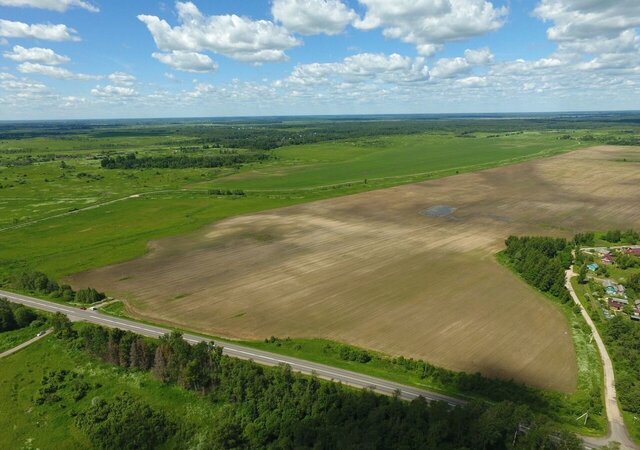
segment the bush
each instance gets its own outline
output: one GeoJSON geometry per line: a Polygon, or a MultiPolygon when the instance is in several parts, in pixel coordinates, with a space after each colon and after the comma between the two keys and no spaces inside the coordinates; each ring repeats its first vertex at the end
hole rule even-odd
{"type": "Polygon", "coordinates": [[[58,284],[54,281],[48,278],[44,273],[38,272],[23,272],[15,277],[13,284],[16,288],[23,290],[35,292],[39,292],[48,294],[57,291],[59,288],[58,284]]]}
{"type": "Polygon", "coordinates": [[[372,359],[370,354],[367,351],[347,346],[341,346],[339,351],[339,355],[341,359],[350,361],[354,361],[362,363],[367,363],[372,359]]]}
{"type": "Polygon", "coordinates": [[[97,397],[93,400],[91,406],[77,416],[76,425],[88,435],[93,445],[101,449],[125,450],[154,449],[163,444],[177,429],[176,425],[168,419],[164,413],[156,410],[147,404],[125,393],[108,402],[97,397]]]}
{"type": "Polygon", "coordinates": [[[38,315],[32,310],[21,305],[17,307],[13,311],[16,323],[19,328],[23,328],[28,326],[38,318],[38,315]]]}

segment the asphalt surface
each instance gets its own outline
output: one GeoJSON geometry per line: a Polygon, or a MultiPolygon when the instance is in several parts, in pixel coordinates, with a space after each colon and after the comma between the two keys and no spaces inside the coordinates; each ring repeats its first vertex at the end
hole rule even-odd
{"type": "Polygon", "coordinates": [[[580,308],[583,317],[591,329],[602,360],[604,372],[605,392],[605,403],[609,432],[607,436],[603,438],[582,437],[585,443],[597,446],[601,445],[605,445],[611,442],[617,442],[621,444],[621,448],[635,450],[639,449],[631,439],[625,426],[619,406],[617,402],[617,397],[615,385],[615,376],[612,363],[604,343],[596,327],[588,313],[582,305],[571,284],[571,279],[576,275],[571,267],[566,273],[566,281],[565,286],[569,291],[573,300],[580,308]]]}
{"type": "MultiPolygon", "coordinates": [[[[455,407],[467,403],[460,399],[434,392],[404,385],[349,371],[299,359],[267,352],[239,345],[231,342],[216,340],[215,342],[223,347],[223,353],[230,356],[253,361],[260,364],[271,366],[283,364],[289,365],[292,370],[309,375],[315,375],[320,378],[334,381],[357,388],[368,388],[378,393],[388,395],[398,394],[400,398],[407,400],[423,397],[430,401],[443,401],[455,407]]],[[[0,290],[0,297],[4,297],[13,302],[23,304],[32,308],[55,313],[60,312],[66,314],[72,320],[89,322],[108,327],[130,331],[142,335],[155,338],[171,332],[171,329],[139,323],[131,320],[105,315],[98,311],[86,310],[9,292],[0,290]]],[[[184,332],[183,338],[193,344],[204,341],[213,343],[213,340],[184,332]]]]}

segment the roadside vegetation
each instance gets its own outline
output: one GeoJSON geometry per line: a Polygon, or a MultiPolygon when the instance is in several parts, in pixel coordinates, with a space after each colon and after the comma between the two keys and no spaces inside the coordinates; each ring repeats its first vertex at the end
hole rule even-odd
{"type": "Polygon", "coordinates": [[[511,236],[505,241],[506,249],[498,255],[498,260],[513,270],[529,284],[545,294],[549,300],[555,302],[565,315],[570,327],[576,352],[578,365],[578,383],[576,393],[565,397],[557,409],[566,414],[564,422],[583,425],[592,428],[592,432],[601,433],[606,430],[606,422],[604,404],[602,365],[597,349],[590,338],[591,331],[580,315],[579,310],[572,302],[568,291],[565,286],[565,271],[572,263],[573,243],[565,239],[547,237],[511,236]]]}
{"type": "MultiPolygon", "coordinates": [[[[283,338],[271,337],[262,341],[238,341],[243,345],[261,350],[294,357],[349,370],[419,388],[426,389],[474,401],[494,403],[507,401],[530,408],[534,413],[545,416],[558,428],[585,435],[598,435],[604,433],[606,425],[601,413],[602,404],[597,399],[601,392],[602,377],[599,371],[599,357],[594,345],[589,340],[589,334],[580,318],[570,310],[570,324],[580,362],[578,390],[571,395],[548,390],[537,389],[515,381],[489,378],[477,373],[456,372],[432,365],[425,361],[401,357],[394,357],[349,345],[324,339],[283,338]],[[588,408],[597,413],[591,414],[586,422],[574,420],[584,413],[583,408],[588,408]]],[[[138,320],[128,315],[122,302],[118,300],[99,309],[103,313],[131,320],[138,320]]],[[[212,339],[224,346],[224,340],[214,336],[201,335],[212,339]]]]}
{"type": "Polygon", "coordinates": [[[42,448],[43,442],[62,447],[112,449],[131,448],[283,448],[519,448],[579,449],[581,443],[569,433],[555,434],[550,423],[527,408],[508,402],[486,405],[477,403],[455,408],[418,399],[411,403],[295,374],[285,367],[269,368],[222,355],[219,348],[205,343],[189,346],[177,332],[154,341],[129,333],[86,325],[73,326],[62,319],[56,319],[56,334],[11,357],[0,375],[0,392],[7,396],[12,414],[0,413],[0,425],[20,431],[0,436],[0,444],[11,449],[24,445],[42,448]],[[133,356],[142,346],[153,356],[151,367],[138,365],[139,358],[133,356]],[[37,358],[43,370],[33,371],[30,367],[37,358]],[[38,424],[27,416],[38,416],[38,424]]]}
{"type": "Polygon", "coordinates": [[[24,271],[17,274],[8,276],[3,285],[16,291],[28,294],[33,294],[53,300],[83,304],[91,304],[99,302],[105,299],[107,295],[92,288],[86,288],[75,291],[68,284],[59,284],[50,278],[45,273],[30,271],[24,271]]]}
{"type": "Polygon", "coordinates": [[[0,298],[0,354],[34,337],[40,332],[45,330],[48,326],[48,316],[43,313],[39,312],[27,307],[10,302],[5,299],[0,298]]]}
{"type": "MultiPolygon", "coordinates": [[[[243,341],[241,344],[263,350],[308,360],[354,371],[400,383],[464,398],[493,403],[507,401],[526,406],[535,412],[549,418],[557,428],[565,429],[582,434],[597,435],[605,432],[605,422],[602,416],[602,404],[589,396],[600,394],[601,375],[597,372],[598,362],[597,352],[588,341],[588,334],[579,328],[574,331],[578,356],[584,361],[582,370],[579,370],[579,381],[578,390],[573,394],[565,394],[533,388],[514,381],[489,378],[478,373],[472,374],[457,372],[434,366],[424,361],[401,357],[393,357],[343,344],[321,339],[271,338],[263,342],[243,341]],[[586,423],[574,420],[584,413],[585,408],[595,412],[586,423]]],[[[581,326],[579,323],[571,323],[572,328],[581,326]]]]}
{"type": "MultiPolygon", "coordinates": [[[[640,382],[638,376],[640,372],[640,322],[631,320],[634,311],[632,305],[614,314],[601,304],[607,296],[602,282],[617,268],[624,273],[628,269],[638,267],[634,262],[636,257],[618,250],[602,253],[613,257],[615,262],[605,265],[600,258],[591,271],[593,275],[589,275],[588,264],[595,264],[593,255],[582,251],[581,246],[590,247],[596,245],[636,245],[640,240],[640,236],[633,230],[622,231],[614,230],[600,233],[582,233],[575,236],[572,242],[561,239],[538,237],[510,237],[506,243],[507,247],[504,253],[512,267],[529,283],[569,306],[570,298],[564,286],[564,271],[574,263],[580,274],[572,280],[572,284],[582,303],[599,330],[614,365],[618,398],[628,428],[635,439],[640,439],[640,382]],[[575,261],[570,253],[575,252],[575,261]]],[[[628,300],[631,305],[638,299],[640,274],[633,272],[620,278],[628,288],[614,295],[628,300]]],[[[590,414],[603,415],[601,402],[592,402],[583,406],[590,414]]],[[[591,399],[602,397],[601,383],[592,385],[591,399]]]]}
{"type": "Polygon", "coordinates": [[[572,284],[581,302],[599,330],[614,365],[618,398],[628,428],[635,439],[640,442],[640,348],[640,321],[637,314],[640,309],[640,283],[639,258],[632,253],[628,253],[624,249],[634,248],[640,241],[640,234],[633,230],[611,230],[606,232],[585,234],[586,238],[576,239],[576,268],[579,268],[579,275],[572,280],[572,284]],[[595,246],[599,247],[600,252],[586,251],[582,247],[590,248],[595,246]],[[617,301],[628,303],[617,310],[617,301]]]}

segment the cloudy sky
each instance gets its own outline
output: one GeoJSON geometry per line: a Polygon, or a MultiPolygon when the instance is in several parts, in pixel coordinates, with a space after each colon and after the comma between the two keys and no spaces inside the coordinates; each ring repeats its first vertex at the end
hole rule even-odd
{"type": "Polygon", "coordinates": [[[124,0],[0,0],[0,119],[37,119],[325,114],[556,111],[640,109],[640,0],[198,0],[190,1],[124,0]]]}

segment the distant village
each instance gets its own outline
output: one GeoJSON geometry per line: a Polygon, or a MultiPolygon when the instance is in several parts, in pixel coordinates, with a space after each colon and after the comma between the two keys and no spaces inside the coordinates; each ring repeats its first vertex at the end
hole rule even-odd
{"type": "Polygon", "coordinates": [[[584,281],[589,281],[597,285],[596,293],[598,294],[603,314],[606,319],[610,319],[617,314],[625,314],[635,321],[640,321],[640,292],[636,285],[640,275],[640,270],[636,271],[629,270],[635,268],[640,269],[640,246],[602,247],[582,248],[586,261],[583,271],[580,275],[584,281]]]}

